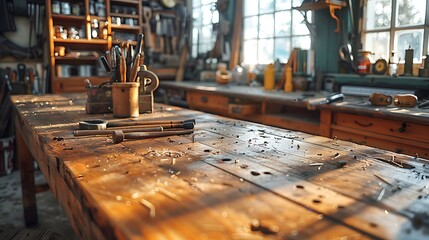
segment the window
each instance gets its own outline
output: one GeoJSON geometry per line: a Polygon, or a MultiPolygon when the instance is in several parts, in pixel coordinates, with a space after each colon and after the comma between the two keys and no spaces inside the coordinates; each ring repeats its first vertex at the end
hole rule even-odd
{"type": "MultiPolygon", "coordinates": [[[[266,64],[272,62],[278,59],[282,62],[287,62],[292,49],[296,47],[304,49],[310,49],[311,45],[311,38],[310,33],[304,21],[304,15],[300,12],[291,8],[301,6],[302,0],[244,0],[243,19],[243,32],[242,59],[245,64],[266,64]]],[[[307,20],[311,23],[311,12],[307,12],[307,20]]]]}
{"type": "Polygon", "coordinates": [[[375,55],[375,58],[380,58],[388,59],[392,50],[402,63],[405,58],[405,50],[411,47],[414,51],[413,62],[421,62],[422,55],[427,53],[428,47],[428,24],[424,24],[429,21],[426,11],[427,5],[429,0],[367,0],[364,6],[365,12],[362,23],[363,34],[362,35],[364,49],[372,51],[375,55]]]}
{"type": "Polygon", "coordinates": [[[192,24],[193,25],[192,32],[192,57],[197,58],[198,54],[205,53],[211,50],[214,46],[216,39],[215,29],[215,25],[219,22],[219,14],[215,6],[217,0],[192,0],[192,13],[193,17],[192,24]]]}

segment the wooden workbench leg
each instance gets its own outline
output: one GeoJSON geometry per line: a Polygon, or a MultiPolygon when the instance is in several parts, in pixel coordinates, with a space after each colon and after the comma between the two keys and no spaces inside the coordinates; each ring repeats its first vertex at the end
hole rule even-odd
{"type": "Polygon", "coordinates": [[[16,138],[17,156],[21,178],[22,198],[24,210],[24,217],[26,227],[36,225],[38,221],[36,201],[36,192],[34,175],[34,171],[33,158],[27,146],[22,137],[22,133],[17,130],[16,133],[16,138]]]}
{"type": "Polygon", "coordinates": [[[329,110],[321,110],[320,115],[320,135],[326,137],[330,138],[331,136],[332,115],[332,112],[329,110]]]}

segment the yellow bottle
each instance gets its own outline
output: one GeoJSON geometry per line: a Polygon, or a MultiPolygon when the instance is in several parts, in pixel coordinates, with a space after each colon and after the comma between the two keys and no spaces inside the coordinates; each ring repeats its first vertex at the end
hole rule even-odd
{"type": "Polygon", "coordinates": [[[285,69],[285,80],[284,91],[287,92],[291,92],[293,91],[292,74],[292,67],[288,66],[285,69]]]}
{"type": "Polygon", "coordinates": [[[266,90],[270,90],[274,89],[275,81],[275,71],[274,64],[270,63],[271,64],[267,65],[264,76],[264,89],[266,90]]]}

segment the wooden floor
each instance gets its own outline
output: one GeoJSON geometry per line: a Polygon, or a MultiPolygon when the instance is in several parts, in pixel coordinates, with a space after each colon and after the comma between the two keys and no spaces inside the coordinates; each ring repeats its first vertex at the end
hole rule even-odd
{"type": "Polygon", "coordinates": [[[80,120],[100,118],[116,121],[111,115],[99,115],[89,116],[84,113],[82,97],[49,97],[34,100],[14,98],[24,136],[33,154],[38,161],[54,193],[71,221],[78,236],[89,239],[102,238],[137,239],[144,237],[150,239],[260,239],[264,238],[293,239],[429,239],[429,164],[427,160],[411,157],[343,141],[246,122],[159,104],[155,114],[143,115],[141,119],[196,119],[196,130],[194,134],[143,140],[129,140],[115,145],[108,136],[90,137],[73,137],[72,133],[80,120]]]}

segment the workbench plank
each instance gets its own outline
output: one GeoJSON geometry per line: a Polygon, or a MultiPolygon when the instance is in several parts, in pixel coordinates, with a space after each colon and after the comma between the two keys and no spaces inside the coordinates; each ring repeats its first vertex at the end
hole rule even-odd
{"type": "Polygon", "coordinates": [[[85,137],[73,137],[72,133],[80,120],[102,118],[111,121],[121,121],[109,115],[86,115],[82,107],[83,99],[71,100],[66,98],[46,100],[42,98],[39,102],[21,103],[16,106],[21,111],[22,127],[32,143],[32,153],[42,166],[42,170],[61,205],[65,210],[79,236],[83,238],[115,238],[138,239],[143,236],[147,238],[166,238],[254,239],[265,238],[318,239],[347,238],[354,239],[377,238],[424,238],[428,229],[428,193],[424,179],[428,176],[427,161],[355,144],[272,127],[225,118],[195,111],[157,104],[157,113],[142,115],[140,119],[175,119],[196,118],[195,134],[143,140],[128,140],[115,145],[109,136],[85,137]],[[414,165],[414,170],[397,166],[400,162],[414,165]],[[392,155],[398,162],[391,163],[392,155]]]}
{"type": "MultiPolygon", "coordinates": [[[[175,202],[174,209],[187,217],[183,220],[192,221],[197,218],[199,222],[193,222],[191,226],[203,222],[208,211],[221,214],[227,210],[218,209],[217,203],[225,201],[224,195],[228,195],[226,204],[230,216],[235,211],[243,215],[243,209],[255,207],[255,200],[249,203],[240,201],[235,205],[233,199],[249,198],[256,199],[262,203],[268,201],[271,207],[275,209],[275,202],[281,202],[280,209],[295,209],[300,206],[285,206],[283,201],[276,200],[275,195],[267,193],[263,195],[271,196],[269,200],[260,200],[257,194],[261,190],[251,185],[250,195],[246,190],[249,183],[220,172],[215,168],[209,168],[194,155],[189,154],[188,147],[196,145],[186,138],[172,137],[168,139],[161,139],[154,141],[143,141],[145,148],[141,148],[142,141],[128,142],[122,146],[115,145],[116,151],[124,152],[124,145],[128,156],[121,155],[121,160],[132,161],[121,164],[110,165],[111,159],[93,159],[83,163],[74,161],[69,161],[70,165],[80,170],[86,167],[92,168],[97,165],[95,170],[99,170],[101,174],[94,178],[94,171],[89,172],[81,177],[81,182],[91,182],[91,188],[96,188],[113,202],[117,201],[121,202],[120,208],[129,201],[128,205],[139,205],[137,200],[141,197],[155,204],[157,209],[169,209],[171,201],[175,202]],[[201,216],[189,218],[187,212],[191,213],[198,210],[198,206],[204,210],[201,216]],[[179,150],[170,147],[166,148],[164,142],[159,143],[159,141],[167,141],[177,148],[174,142],[182,142],[179,150]],[[122,165],[122,169],[127,169],[126,173],[117,171],[118,165],[122,165]],[[128,188],[124,191],[122,180],[126,183],[128,188]],[[137,155],[142,161],[136,161],[137,155]],[[173,163],[173,159],[176,153],[177,157],[173,163]],[[164,153],[168,156],[157,156],[164,153]],[[143,168],[145,172],[137,171],[143,168]],[[168,191],[169,194],[165,195],[164,191],[168,191]],[[205,207],[206,202],[211,205],[205,207]],[[161,192],[160,196],[154,193],[161,192]],[[130,182],[130,179],[136,180],[130,182]],[[95,179],[94,183],[91,179],[95,179]]],[[[241,228],[247,229],[255,216],[233,221],[244,224],[241,228]]],[[[267,214],[264,221],[273,223],[276,230],[278,221],[273,219],[265,210],[258,214],[267,214]]],[[[219,225],[218,228],[226,224],[214,222],[211,218],[207,220],[207,225],[219,225]]],[[[133,224],[137,225],[138,219],[133,219],[125,225],[133,224]]],[[[285,229],[292,234],[299,234],[293,229],[285,229]]],[[[162,225],[167,225],[161,212],[162,225]]],[[[252,211],[256,213],[263,209],[258,208],[252,211]]],[[[306,236],[305,231],[300,232],[300,236],[306,236]]],[[[157,227],[158,231],[165,235],[166,234],[157,227]]],[[[290,215],[289,221],[296,218],[290,215]]],[[[231,230],[230,235],[238,234],[231,230]]],[[[281,230],[284,231],[284,226],[280,226],[281,230]]],[[[319,218],[316,214],[313,220],[319,218]]],[[[109,203],[108,209],[113,208],[109,203]]],[[[283,218],[289,217],[286,213],[283,218]]],[[[146,211],[143,215],[148,216],[146,211]]],[[[239,234],[246,234],[245,231],[239,234]]],[[[358,233],[350,233],[353,235],[358,233]]]]}

